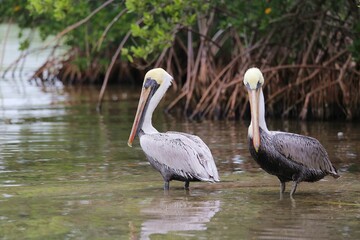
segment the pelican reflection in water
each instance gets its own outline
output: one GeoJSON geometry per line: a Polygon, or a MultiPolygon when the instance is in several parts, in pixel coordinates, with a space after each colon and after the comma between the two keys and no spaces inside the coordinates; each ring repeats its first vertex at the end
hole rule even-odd
{"type": "Polygon", "coordinates": [[[264,97],[262,87],[264,83],[264,79],[261,71],[257,68],[251,68],[246,71],[243,80],[248,92],[251,112],[251,122],[248,131],[249,149],[252,156],[259,165],[263,169],[270,174],[277,176],[280,181],[280,193],[282,194],[285,190],[285,183],[289,181],[293,181],[293,186],[289,196],[291,196],[295,193],[298,183],[302,181],[313,182],[317,181],[323,178],[327,175],[331,175],[335,178],[339,177],[337,171],[330,161],[326,151],[319,141],[314,138],[291,133],[275,131],[269,131],[266,125],[265,118],[265,108],[264,97]]]}
{"type": "Polygon", "coordinates": [[[148,220],[144,221],[141,226],[141,239],[150,239],[152,235],[159,236],[159,234],[166,234],[170,232],[199,231],[205,231],[207,228],[206,224],[209,223],[216,213],[220,211],[220,207],[221,203],[220,200],[194,200],[194,198],[189,198],[181,196],[183,197],[170,198],[166,197],[161,199],[157,198],[153,200],[149,206],[142,209],[141,213],[145,215],[148,220]]]}
{"type": "Polygon", "coordinates": [[[198,181],[219,182],[219,176],[214,160],[210,151],[206,144],[197,136],[185,133],[177,132],[173,132],[159,133],[152,125],[152,115],[154,110],[171,84],[173,78],[163,68],[156,68],[147,72],[144,79],[143,86],[135,118],[128,142],[128,144],[131,148],[134,138],[138,135],[140,139],[140,145],[151,165],[160,172],[164,180],[164,189],[169,190],[169,182],[172,180],[185,181],[185,189],[189,189],[189,181],[198,181]]]}

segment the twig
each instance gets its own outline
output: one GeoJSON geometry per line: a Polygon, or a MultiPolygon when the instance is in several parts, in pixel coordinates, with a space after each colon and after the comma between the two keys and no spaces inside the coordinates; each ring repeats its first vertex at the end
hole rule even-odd
{"type": "Polygon", "coordinates": [[[340,88],[342,92],[343,98],[343,102],[345,106],[346,112],[346,116],[347,120],[353,119],[352,118],[352,113],[349,105],[350,99],[350,95],[348,87],[347,87],[343,81],[343,78],[345,74],[346,70],[352,59],[352,56],[350,55],[349,54],[348,58],[345,63],[340,70],[340,73],[337,80],[339,84],[340,88]]]}
{"type": "MultiPolygon", "coordinates": [[[[312,50],[318,35],[320,34],[320,29],[322,25],[325,15],[325,13],[323,13],[317,23],[315,27],[308,47],[303,57],[301,65],[305,65],[307,63],[310,53],[312,50]]],[[[297,85],[299,82],[303,74],[303,72],[304,68],[301,68],[298,74],[297,80],[295,81],[297,85]]]]}
{"type": "Polygon", "coordinates": [[[338,83],[338,80],[336,80],[331,82],[326,84],[327,85],[322,85],[319,87],[306,94],[305,101],[299,117],[301,118],[299,119],[305,120],[307,116],[308,107],[310,98],[312,97],[312,95],[329,87],[338,83]]]}
{"type": "MultiPolygon", "coordinates": [[[[12,18],[10,18],[7,24],[8,25],[6,31],[3,42],[2,51],[1,59],[0,64],[0,70],[3,66],[5,54],[6,46],[10,31],[12,24],[12,18]]],[[[4,78],[4,75],[3,76],[4,78]]]]}
{"type": "Polygon", "coordinates": [[[58,34],[56,36],[54,40],[58,41],[61,38],[66,34],[71,31],[77,28],[90,20],[94,15],[107,6],[113,2],[115,0],[109,0],[107,1],[97,8],[92,12],[85,18],[67,27],[62,31],[58,34]]]}
{"type": "Polygon", "coordinates": [[[131,35],[131,31],[129,30],[118,47],[115,53],[112,58],[112,60],[108,68],[107,69],[106,73],[101,89],[98,99],[97,107],[97,111],[101,111],[101,108],[102,102],[107,85],[109,79],[110,73],[123,47],[126,42],[131,35]]]}
{"type": "MultiPolygon", "coordinates": [[[[98,99],[97,107],[97,111],[101,111],[101,108],[102,102],[107,85],[110,75],[112,69],[123,47],[131,35],[131,30],[129,30],[121,42],[112,58],[112,60],[108,68],[107,69],[106,73],[101,89],[98,99]]],[[[142,18],[135,23],[138,24],[142,23],[143,19],[142,18]]]]}
{"type": "Polygon", "coordinates": [[[188,29],[187,40],[187,76],[186,83],[183,88],[185,90],[186,94],[186,101],[184,109],[184,112],[185,114],[188,108],[190,99],[192,94],[191,95],[191,90],[192,72],[194,68],[194,56],[192,43],[193,41],[191,28],[188,29]]]}
{"type": "Polygon", "coordinates": [[[109,23],[104,31],[101,36],[96,45],[98,47],[96,47],[98,51],[99,51],[103,41],[105,37],[110,29],[119,19],[119,18],[127,12],[127,9],[126,8],[124,9],[113,18],[113,20],[109,23]]]}

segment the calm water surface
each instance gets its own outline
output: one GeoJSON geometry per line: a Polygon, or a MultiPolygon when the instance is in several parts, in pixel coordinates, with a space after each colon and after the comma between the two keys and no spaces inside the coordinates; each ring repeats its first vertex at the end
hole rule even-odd
{"type": "Polygon", "coordinates": [[[185,193],[180,182],[172,182],[170,194],[164,194],[162,178],[148,163],[136,140],[132,149],[127,146],[127,140],[134,116],[139,93],[138,89],[113,88],[109,90],[102,114],[95,112],[96,97],[98,92],[97,88],[42,88],[30,85],[22,89],[12,80],[1,80],[0,125],[0,235],[2,239],[223,239],[271,239],[275,238],[296,239],[360,239],[360,204],[359,163],[360,127],[359,123],[324,122],[269,121],[269,128],[285,130],[313,136],[319,139],[328,150],[333,163],[340,169],[342,177],[336,181],[329,177],[317,183],[301,183],[293,202],[287,195],[283,200],[279,199],[279,184],[276,178],[261,171],[249,155],[246,142],[247,122],[218,121],[190,122],[156,111],[154,122],[159,131],[173,130],[182,131],[199,135],[211,148],[223,182],[217,184],[201,183],[191,183],[191,192],[185,193]]]}
{"type": "MultiPolygon", "coordinates": [[[[328,177],[318,183],[301,183],[292,202],[288,196],[289,186],[284,199],[280,201],[278,180],[259,169],[248,153],[246,138],[248,122],[217,121],[191,122],[161,112],[164,105],[159,106],[153,121],[158,131],[177,130],[199,135],[209,146],[217,164],[222,182],[217,184],[201,183],[192,183],[190,192],[185,192],[181,182],[172,182],[170,191],[167,195],[162,191],[163,184],[161,176],[149,165],[136,139],[131,149],[126,145],[133,121],[140,90],[120,87],[109,89],[102,113],[98,114],[95,110],[98,87],[67,88],[63,87],[40,87],[23,80],[8,77],[0,80],[0,239],[360,239],[360,124],[341,122],[307,122],[268,120],[268,129],[289,131],[313,136],[319,139],[328,151],[332,161],[339,170],[342,177],[336,180],[328,177]]],[[[4,63],[10,63],[11,57],[5,54],[4,63]]],[[[38,60],[33,58],[26,63],[39,64],[38,60]]],[[[12,44],[6,49],[17,49],[12,44]]]]}

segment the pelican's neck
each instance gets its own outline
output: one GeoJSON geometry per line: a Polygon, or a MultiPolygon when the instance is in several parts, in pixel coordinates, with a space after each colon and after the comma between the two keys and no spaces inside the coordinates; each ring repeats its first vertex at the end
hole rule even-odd
{"type": "MultiPolygon", "coordinates": [[[[265,102],[263,93],[262,89],[260,89],[259,102],[259,127],[263,130],[267,132],[269,132],[269,131],[266,124],[265,117],[265,102]]],[[[252,122],[251,122],[248,130],[248,134],[251,138],[253,133],[252,128],[252,122]]]]}
{"type": "Polygon", "coordinates": [[[155,93],[151,98],[145,113],[143,124],[141,128],[144,132],[145,134],[149,134],[158,133],[158,131],[153,127],[152,122],[152,116],[155,109],[158,105],[160,101],[163,97],[165,93],[170,86],[171,85],[171,81],[164,81],[159,87],[155,93]]]}

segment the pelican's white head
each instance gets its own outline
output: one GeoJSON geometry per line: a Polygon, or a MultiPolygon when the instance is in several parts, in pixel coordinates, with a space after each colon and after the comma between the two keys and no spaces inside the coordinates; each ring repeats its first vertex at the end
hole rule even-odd
{"type": "Polygon", "coordinates": [[[263,85],[264,81],[264,78],[262,72],[257,68],[254,67],[249,69],[245,72],[243,81],[245,86],[249,89],[255,90],[263,85]]]}
{"type": "Polygon", "coordinates": [[[155,68],[150,70],[145,74],[143,86],[145,85],[146,81],[148,81],[150,79],[154,80],[160,85],[164,84],[167,85],[167,89],[170,86],[173,79],[173,77],[162,68],[155,68]]]}
{"type": "Polygon", "coordinates": [[[128,142],[128,145],[131,146],[135,136],[139,134],[141,129],[145,134],[159,133],[152,125],[152,116],[153,112],[165,93],[172,83],[173,77],[162,68],[155,68],[147,72],[144,78],[143,86],[140,97],[138,106],[133,125],[128,142]]]}
{"type": "Polygon", "coordinates": [[[258,151],[260,144],[260,128],[265,131],[268,131],[265,120],[265,107],[264,98],[262,90],[262,87],[264,83],[264,78],[262,72],[257,68],[250,68],[245,72],[243,82],[246,87],[248,92],[250,105],[251,115],[251,122],[249,127],[248,136],[252,139],[255,150],[258,151]]]}

